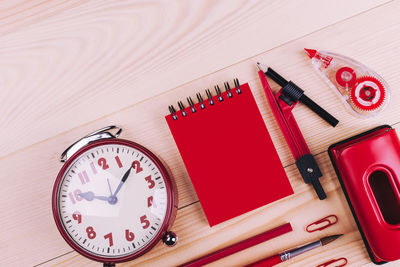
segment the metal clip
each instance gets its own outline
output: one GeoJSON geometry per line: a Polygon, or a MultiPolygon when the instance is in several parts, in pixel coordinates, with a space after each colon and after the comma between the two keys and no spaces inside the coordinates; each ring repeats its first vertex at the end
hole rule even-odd
{"type": "Polygon", "coordinates": [[[337,264],[331,266],[334,267],[341,267],[347,265],[348,261],[346,258],[342,257],[343,258],[333,259],[331,260],[321,264],[316,267],[326,267],[334,263],[335,263],[337,264]],[[341,263],[339,264],[341,265],[337,265],[338,262],[343,262],[341,263]]]}
{"type": "Polygon", "coordinates": [[[206,92],[209,102],[210,105],[214,105],[214,101],[213,100],[212,95],[209,89],[206,89],[206,92]]]}
{"type": "Polygon", "coordinates": [[[203,99],[200,93],[197,93],[196,95],[201,109],[204,109],[205,107],[203,99]]]}
{"type": "Polygon", "coordinates": [[[239,81],[236,77],[234,80],[235,87],[237,90],[237,94],[241,94],[242,90],[241,90],[239,81]]]}
{"type": "Polygon", "coordinates": [[[218,85],[214,86],[214,87],[218,97],[218,99],[221,103],[223,100],[223,99],[221,91],[218,85]]]}
{"type": "Polygon", "coordinates": [[[83,147],[95,141],[102,139],[113,138],[117,138],[120,134],[122,132],[122,128],[117,126],[108,126],[91,133],[80,139],[67,148],[61,155],[60,157],[60,161],[63,162],[67,161],[70,157],[83,147]],[[116,132],[115,133],[111,132],[111,130],[115,130],[116,132]]]}
{"type": "Polygon", "coordinates": [[[185,108],[181,100],[180,102],[179,100],[178,105],[181,112],[182,116],[185,116],[183,117],[187,116],[187,114],[185,110],[185,108]]]}
{"type": "Polygon", "coordinates": [[[306,226],[306,230],[309,234],[310,233],[317,231],[320,231],[337,223],[338,222],[338,218],[337,216],[332,214],[325,217],[306,226]],[[309,228],[314,228],[310,230],[309,228]]]}
{"type": "Polygon", "coordinates": [[[192,113],[195,113],[196,112],[195,105],[192,99],[190,98],[192,97],[187,97],[187,101],[190,107],[192,113]]]}
{"type": "Polygon", "coordinates": [[[225,82],[224,85],[225,85],[225,89],[229,98],[231,98],[233,96],[232,91],[230,87],[229,82],[225,82]]]}

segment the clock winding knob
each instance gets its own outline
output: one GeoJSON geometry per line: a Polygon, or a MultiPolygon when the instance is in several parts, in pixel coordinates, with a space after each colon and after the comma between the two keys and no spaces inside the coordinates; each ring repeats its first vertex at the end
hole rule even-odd
{"type": "Polygon", "coordinates": [[[177,236],[174,232],[170,231],[168,232],[164,235],[162,241],[163,239],[164,244],[170,247],[171,247],[175,246],[178,241],[178,237],[177,236]]]}

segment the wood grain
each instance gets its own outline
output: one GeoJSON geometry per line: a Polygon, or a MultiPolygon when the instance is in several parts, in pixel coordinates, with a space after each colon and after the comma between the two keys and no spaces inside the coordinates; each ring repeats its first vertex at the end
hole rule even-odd
{"type": "MultiPolygon", "coordinates": [[[[124,129],[122,137],[144,145],[161,157],[168,165],[177,183],[180,203],[178,217],[174,227],[180,238],[179,246],[167,248],[161,244],[141,258],[120,266],[173,266],[241,240],[288,221],[294,225],[294,232],[218,261],[210,266],[239,266],[287,248],[321,237],[317,234],[311,235],[302,230],[306,224],[328,213],[338,214],[341,222],[321,234],[342,232],[347,234],[335,243],[292,260],[289,266],[314,266],[330,258],[346,256],[352,266],[368,265],[369,260],[326,153],[330,144],[381,124],[392,124],[400,133],[400,82],[397,73],[400,63],[400,17],[400,2],[363,1],[324,3],[324,12],[318,1],[229,1],[187,1],[183,3],[120,1],[115,2],[71,1],[23,1],[17,4],[6,2],[0,3],[0,96],[4,104],[0,106],[3,140],[0,146],[1,194],[0,211],[0,251],[4,264],[10,266],[68,266],[99,266],[74,252],[64,242],[55,227],[51,212],[50,197],[54,180],[61,165],[58,161],[59,154],[74,141],[86,134],[107,125],[118,124],[124,129]],[[295,195],[241,216],[210,229],[163,116],[167,114],[167,105],[234,77],[249,83],[266,124],[295,191],[295,195]],[[317,201],[312,188],[305,184],[293,164],[293,159],[266,101],[255,68],[256,60],[268,64],[305,89],[307,94],[339,119],[340,125],[333,129],[301,104],[293,111],[305,138],[322,169],[324,177],[320,180],[328,192],[328,201],[317,201]],[[314,73],[302,49],[304,47],[331,50],[351,56],[379,72],[392,87],[392,100],[387,110],[377,117],[361,120],[348,114],[335,95],[314,73]],[[291,18],[273,28],[283,18],[291,18]],[[24,258],[18,253],[24,247],[24,258]]],[[[275,91],[279,86],[271,83],[275,91]]]]}
{"type": "MultiPolygon", "coordinates": [[[[294,231],[208,265],[211,266],[242,266],[267,256],[304,243],[309,242],[327,235],[339,233],[346,235],[330,245],[294,259],[290,262],[290,266],[308,266],[335,257],[346,257],[350,263],[358,266],[369,263],[367,254],[348,206],[326,152],[315,157],[325,176],[321,181],[328,194],[328,199],[324,201],[319,201],[309,186],[303,183],[295,165],[285,168],[294,190],[295,194],[277,202],[272,205],[268,205],[211,228],[207,225],[199,202],[179,210],[177,219],[174,225],[174,229],[179,235],[180,240],[178,245],[173,248],[169,248],[160,243],[151,253],[136,260],[118,266],[172,266],[179,264],[237,242],[289,221],[292,225],[294,231]],[[319,218],[331,214],[336,214],[339,218],[339,223],[321,232],[310,234],[304,231],[305,226],[319,218]]],[[[62,266],[68,266],[82,264],[90,264],[88,260],[78,257],[77,253],[73,252],[40,266],[49,266],[55,264],[62,266]]]]}
{"type": "MultiPolygon", "coordinates": [[[[277,202],[272,205],[268,205],[211,228],[207,224],[199,202],[179,210],[177,219],[173,228],[179,235],[180,240],[179,244],[173,248],[169,248],[160,243],[152,252],[151,256],[146,255],[137,260],[126,264],[126,266],[145,263],[151,266],[170,266],[182,263],[199,255],[203,255],[254,235],[288,221],[292,223],[294,231],[264,244],[265,251],[273,253],[300,242],[306,242],[319,237],[318,233],[313,235],[301,231],[305,225],[316,219],[315,216],[300,216],[304,214],[309,214],[309,210],[313,210],[315,214],[324,214],[335,213],[343,220],[343,224],[330,228],[326,234],[342,231],[346,233],[356,226],[345,215],[348,210],[344,198],[339,192],[340,185],[336,180],[333,169],[330,165],[328,155],[324,153],[316,157],[325,175],[322,184],[329,195],[328,201],[337,205],[330,205],[331,209],[326,210],[326,203],[318,201],[314,193],[307,185],[303,183],[295,165],[290,166],[286,168],[287,174],[293,187],[295,194],[277,202]],[[296,217],[296,221],[291,220],[296,217]],[[272,219],[270,214],[274,215],[272,219]]],[[[240,257],[235,259],[229,257],[223,260],[215,262],[214,266],[239,266],[252,261],[251,257],[240,257]]]]}
{"type": "Polygon", "coordinates": [[[3,3],[0,15],[0,97],[9,104],[0,107],[1,125],[0,134],[4,139],[0,146],[0,157],[67,131],[144,100],[235,63],[386,2],[369,0],[324,2],[324,10],[340,10],[340,12],[321,12],[319,1],[288,1],[248,1],[236,0],[232,1],[24,1],[20,3],[3,3]]]}

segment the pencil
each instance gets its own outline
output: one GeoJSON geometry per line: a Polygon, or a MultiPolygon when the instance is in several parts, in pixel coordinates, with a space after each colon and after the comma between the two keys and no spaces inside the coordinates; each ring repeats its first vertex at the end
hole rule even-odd
{"type": "Polygon", "coordinates": [[[263,242],[284,234],[292,231],[293,230],[289,222],[273,229],[271,229],[258,235],[249,238],[227,247],[221,249],[217,251],[201,257],[179,266],[192,267],[202,266],[204,265],[217,260],[245,249],[263,242]]]}
{"type": "Polygon", "coordinates": [[[304,253],[308,251],[318,247],[323,246],[335,240],[341,236],[343,235],[341,234],[337,235],[334,235],[322,238],[322,239],[316,241],[291,250],[280,253],[267,258],[261,260],[246,266],[247,267],[268,267],[273,266],[287,260],[304,253]]]}

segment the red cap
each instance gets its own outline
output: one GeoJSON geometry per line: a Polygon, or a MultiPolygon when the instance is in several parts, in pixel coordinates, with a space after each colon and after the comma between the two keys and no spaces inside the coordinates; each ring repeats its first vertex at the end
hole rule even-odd
{"type": "Polygon", "coordinates": [[[304,49],[310,58],[312,58],[316,55],[317,51],[313,49],[308,49],[304,48],[304,49]]]}

